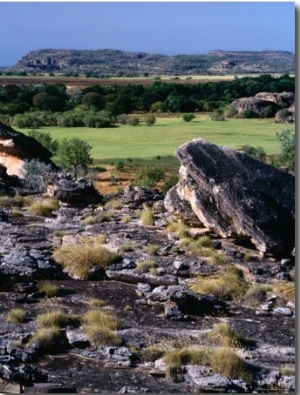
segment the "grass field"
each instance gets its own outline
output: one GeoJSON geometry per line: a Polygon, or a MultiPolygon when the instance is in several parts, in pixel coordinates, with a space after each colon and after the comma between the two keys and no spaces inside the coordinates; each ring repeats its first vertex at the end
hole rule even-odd
{"type": "MultiPolygon", "coordinates": [[[[294,125],[275,124],[270,120],[244,119],[232,119],[225,121],[213,121],[206,115],[200,114],[192,122],[184,122],[180,116],[167,118],[157,118],[156,125],[148,126],[142,124],[138,126],[120,125],[116,127],[95,129],[91,128],[72,128],[50,127],[39,129],[49,132],[54,139],[72,138],[76,137],[87,141],[92,147],[91,155],[95,159],[95,164],[117,160],[136,159],[149,159],[158,157],[173,157],[176,149],[182,144],[196,138],[202,138],[208,140],[209,142],[234,148],[247,144],[255,147],[259,146],[263,147],[268,155],[277,154],[280,150],[280,144],[276,137],[276,133],[288,128],[294,130],[294,125]]],[[[27,133],[23,128],[22,132],[27,133]]]]}

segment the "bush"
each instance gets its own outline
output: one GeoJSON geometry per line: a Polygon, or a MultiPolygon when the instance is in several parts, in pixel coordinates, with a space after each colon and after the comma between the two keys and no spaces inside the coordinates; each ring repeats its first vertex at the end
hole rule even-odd
{"type": "Polygon", "coordinates": [[[45,184],[43,180],[43,174],[53,171],[52,166],[44,163],[36,159],[24,162],[22,169],[23,185],[24,183],[25,188],[41,192],[45,192],[45,184]]]}
{"type": "Polygon", "coordinates": [[[142,166],[138,171],[136,175],[137,184],[140,186],[151,188],[155,187],[156,184],[165,179],[165,171],[162,167],[158,166],[142,166]]]}
{"type": "Polygon", "coordinates": [[[118,254],[105,248],[104,246],[93,244],[90,245],[86,244],[80,244],[82,245],[63,246],[54,251],[53,256],[56,262],[62,265],[65,271],[70,275],[81,279],[86,280],[92,277],[94,268],[97,267],[105,270],[107,266],[118,258],[118,254]]]}
{"type": "Polygon", "coordinates": [[[26,315],[25,311],[22,309],[17,308],[9,311],[7,315],[7,322],[12,323],[20,323],[24,322],[26,315]]]}
{"type": "Polygon", "coordinates": [[[185,122],[189,122],[193,120],[195,117],[196,116],[190,113],[186,113],[182,115],[182,117],[185,122]]]}
{"type": "Polygon", "coordinates": [[[150,126],[155,124],[156,123],[156,119],[154,115],[150,114],[148,116],[147,114],[144,118],[144,120],[147,126],[150,126]]]}
{"type": "Polygon", "coordinates": [[[129,118],[127,122],[129,124],[127,125],[135,126],[139,125],[140,122],[138,117],[132,117],[130,118],[129,118]]]}
{"type": "Polygon", "coordinates": [[[266,152],[265,152],[264,148],[259,146],[255,147],[247,145],[243,145],[239,148],[247,154],[261,161],[266,162],[267,156],[266,152]]]}
{"type": "Polygon", "coordinates": [[[31,130],[33,131],[29,131],[28,136],[32,137],[52,153],[52,155],[55,155],[56,154],[58,149],[58,145],[59,145],[57,140],[53,140],[50,134],[51,133],[43,132],[39,132],[35,130],[31,130]]]}
{"type": "Polygon", "coordinates": [[[220,109],[216,109],[218,110],[214,110],[212,114],[210,116],[211,120],[216,121],[225,121],[225,117],[223,111],[220,109]]]}

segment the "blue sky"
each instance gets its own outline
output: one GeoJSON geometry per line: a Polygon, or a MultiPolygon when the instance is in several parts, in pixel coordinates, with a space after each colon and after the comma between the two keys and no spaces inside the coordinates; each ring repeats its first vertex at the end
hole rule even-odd
{"type": "Polygon", "coordinates": [[[200,1],[164,2],[123,2],[13,2],[0,2],[0,66],[11,66],[30,51],[43,48],[80,49],[103,49],[108,48],[129,51],[168,54],[202,54],[214,49],[229,50],[284,50],[295,52],[295,2],[278,2],[204,2],[200,1]]]}

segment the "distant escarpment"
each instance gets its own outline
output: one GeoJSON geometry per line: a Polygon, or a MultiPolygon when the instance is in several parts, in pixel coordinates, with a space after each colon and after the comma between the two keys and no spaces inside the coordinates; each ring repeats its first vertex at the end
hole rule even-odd
{"type": "Polygon", "coordinates": [[[34,50],[23,57],[9,70],[20,71],[39,71],[73,73],[86,73],[90,72],[107,75],[127,74],[176,75],[191,75],[195,74],[202,75],[212,74],[212,75],[258,73],[295,73],[295,55],[287,51],[223,51],[217,50],[211,51],[206,54],[184,55],[178,55],[170,56],[158,54],[139,52],[126,52],[112,49],[94,50],[73,50],[51,49],[34,50]]]}

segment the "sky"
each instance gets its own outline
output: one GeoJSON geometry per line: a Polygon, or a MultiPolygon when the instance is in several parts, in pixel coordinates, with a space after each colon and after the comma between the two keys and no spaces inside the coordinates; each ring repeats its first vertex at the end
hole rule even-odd
{"type": "Polygon", "coordinates": [[[227,2],[207,1],[156,1],[152,2],[140,1],[128,2],[124,1],[60,2],[26,2],[0,1],[0,66],[12,66],[23,56],[32,50],[52,48],[57,49],[117,49],[125,51],[155,53],[170,55],[183,54],[205,54],[212,50],[249,50],[253,51],[272,50],[285,50],[295,53],[295,3],[287,1],[248,2],[242,1],[227,2]]]}

